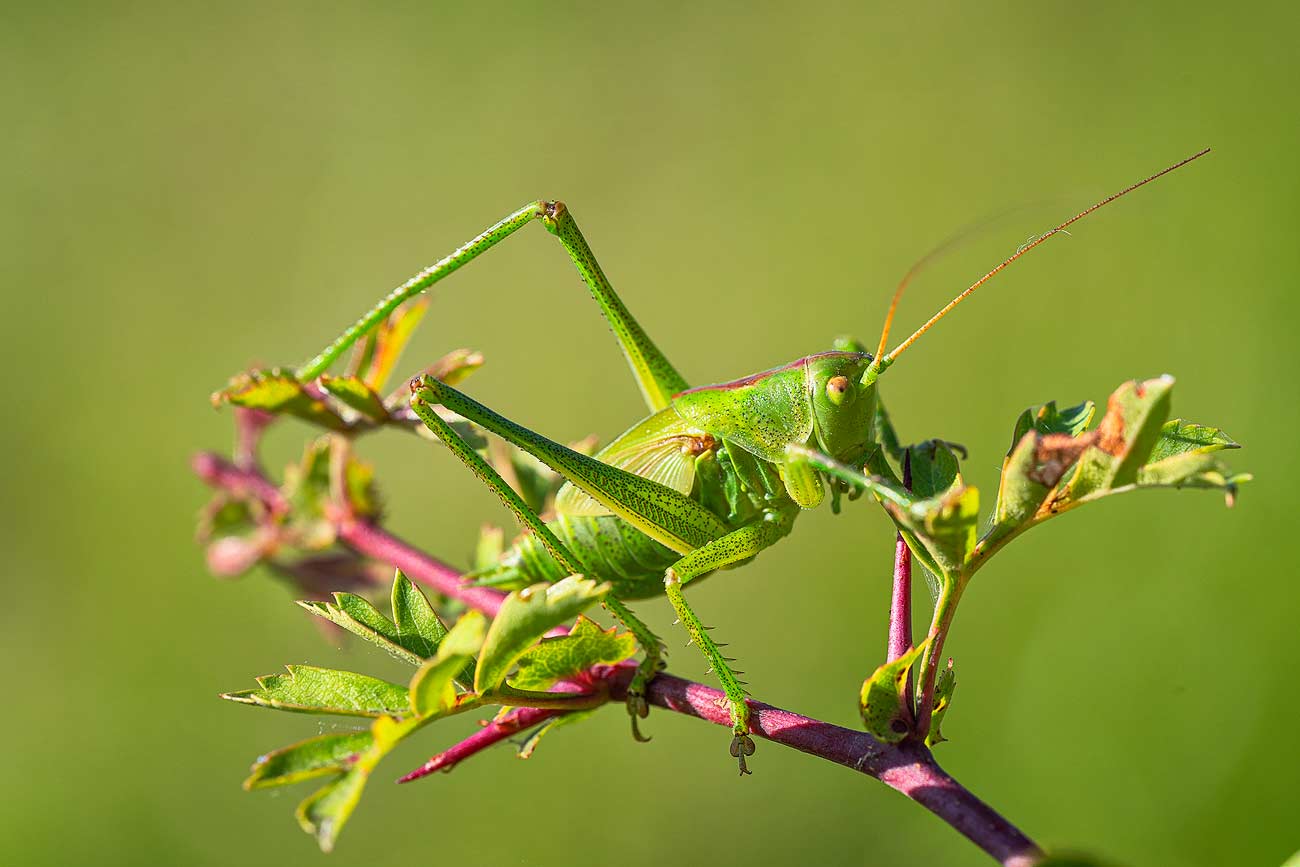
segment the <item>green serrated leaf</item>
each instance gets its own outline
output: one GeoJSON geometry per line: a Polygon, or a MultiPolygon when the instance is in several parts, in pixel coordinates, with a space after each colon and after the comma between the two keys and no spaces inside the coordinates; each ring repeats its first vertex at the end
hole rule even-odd
{"type": "Polygon", "coordinates": [[[434,656],[440,643],[448,632],[426,597],[401,571],[396,570],[391,597],[391,602],[398,643],[425,658],[434,656]]]}
{"type": "Polygon", "coordinates": [[[951,657],[946,666],[939,671],[935,683],[934,701],[931,714],[931,725],[926,740],[926,745],[932,747],[947,740],[941,734],[941,724],[951,703],[956,683],[951,657]]]}
{"type": "Polygon", "coordinates": [[[309,612],[332,622],[366,641],[379,647],[398,659],[409,664],[418,666],[423,660],[422,656],[398,644],[395,639],[395,627],[379,614],[385,623],[377,628],[374,624],[359,621],[347,613],[343,608],[351,594],[335,594],[336,602],[332,603],[312,600],[298,600],[297,604],[309,612]]]}
{"type": "Polygon", "coordinates": [[[356,376],[334,377],[324,374],[319,379],[322,388],[331,395],[366,419],[378,423],[389,421],[389,413],[380,396],[362,380],[356,376]]]}
{"type": "Polygon", "coordinates": [[[943,441],[933,440],[909,448],[911,479],[911,489],[918,500],[934,498],[946,493],[961,482],[957,456],[949,445],[943,441]]]}
{"type": "Polygon", "coordinates": [[[338,836],[359,801],[373,766],[365,768],[357,765],[336,779],[301,801],[295,814],[302,829],[315,837],[322,852],[332,852],[338,836]]]}
{"type": "Polygon", "coordinates": [[[371,746],[373,738],[369,730],[318,736],[274,751],[259,757],[251,768],[251,774],[243,783],[244,789],[249,790],[287,785],[322,775],[347,770],[359,754],[371,746]]]}
{"type": "Polygon", "coordinates": [[[374,721],[369,732],[371,739],[371,745],[356,757],[349,770],[311,795],[299,804],[295,814],[302,829],[315,837],[322,851],[332,851],[339,834],[355,808],[371,773],[380,760],[406,736],[418,726],[418,720],[413,719],[401,721],[385,716],[374,721]]]}
{"type": "Polygon", "coordinates": [[[1227,449],[1237,449],[1242,447],[1219,428],[1202,425],[1179,419],[1171,419],[1163,425],[1160,436],[1146,462],[1147,467],[1172,457],[1188,453],[1205,454],[1227,449]]]}
{"type": "Polygon", "coordinates": [[[617,634],[614,627],[606,630],[581,614],[568,635],[542,639],[539,643],[525,651],[518,659],[518,671],[509,684],[517,689],[544,691],[557,681],[577,674],[599,664],[615,664],[633,656],[637,649],[635,637],[630,633],[617,634]]]}
{"type": "Polygon", "coordinates": [[[478,662],[475,680],[475,691],[481,693],[497,688],[523,653],[550,629],[576,616],[607,593],[611,586],[607,583],[600,584],[577,575],[571,575],[552,585],[538,584],[512,593],[507,597],[489,629],[478,662]]]}
{"type": "Polygon", "coordinates": [[[224,694],[222,698],[242,703],[275,709],[295,712],[373,717],[389,714],[406,714],[409,706],[406,688],[380,679],[352,672],[299,665],[288,665],[288,674],[269,675],[257,678],[260,688],[224,694]]]}
{"type": "Polygon", "coordinates": [[[388,619],[363,597],[349,593],[335,593],[335,602],[299,601],[299,605],[310,612],[331,621],[404,662],[417,666],[433,654],[446,632],[424,595],[398,570],[393,587],[392,602],[397,622],[388,619]]]}
{"type": "Polygon", "coordinates": [[[287,414],[331,430],[345,430],[348,425],[325,402],[312,396],[292,374],[278,369],[251,371],[233,379],[228,387],[213,395],[213,404],[227,403],[277,414],[287,414]]]}
{"type": "Polygon", "coordinates": [[[927,638],[921,645],[913,648],[897,659],[881,665],[863,684],[860,700],[860,709],[867,731],[879,740],[889,743],[896,743],[902,740],[911,729],[903,703],[907,680],[911,668],[929,643],[927,638]]]}
{"type": "Polygon", "coordinates": [[[432,715],[452,707],[457,697],[453,682],[473,659],[482,646],[486,635],[486,618],[480,613],[472,610],[461,617],[442,641],[435,656],[424,663],[412,678],[409,688],[410,707],[420,717],[432,715]]]}

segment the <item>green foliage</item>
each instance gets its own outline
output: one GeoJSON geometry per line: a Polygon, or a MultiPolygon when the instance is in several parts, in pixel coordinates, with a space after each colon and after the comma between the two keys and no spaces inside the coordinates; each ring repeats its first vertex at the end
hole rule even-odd
{"type": "Polygon", "coordinates": [[[1206,454],[1225,449],[1236,449],[1241,447],[1219,428],[1196,424],[1180,419],[1172,419],[1163,425],[1160,438],[1153,449],[1147,463],[1148,468],[1176,456],[1189,453],[1206,454]]]}
{"type": "Polygon", "coordinates": [[[478,663],[475,679],[475,691],[480,692],[497,688],[527,649],[554,627],[571,619],[604,596],[610,590],[610,585],[571,575],[552,585],[539,584],[511,593],[506,599],[488,631],[478,663]]]}
{"type": "Polygon", "coordinates": [[[631,657],[637,650],[635,637],[630,633],[617,633],[615,627],[605,630],[581,614],[576,623],[567,635],[544,639],[517,658],[518,672],[510,681],[510,685],[518,689],[533,690],[545,690],[557,681],[577,674],[599,664],[615,664],[631,657]]]}
{"type": "Polygon", "coordinates": [[[348,769],[300,803],[295,815],[302,829],[315,837],[322,851],[331,852],[339,834],[355,809],[370,775],[380,760],[415,728],[414,721],[401,721],[385,716],[378,719],[372,724],[370,732],[371,744],[356,756],[348,769]]]}
{"type": "MultiPolygon", "coordinates": [[[[258,678],[259,688],[222,695],[237,702],[286,711],[376,718],[369,730],[319,736],[262,755],[253,765],[245,789],[276,787],[331,774],[334,778],[298,805],[298,823],[316,838],[322,850],[329,851],[354,810],[374,768],[401,740],[438,718],[499,700],[496,690],[517,661],[523,666],[519,680],[530,692],[508,691],[512,705],[550,686],[557,679],[571,676],[598,663],[613,664],[626,659],[637,649],[633,638],[581,618],[570,635],[538,641],[552,628],[572,618],[608,592],[609,587],[574,575],[552,585],[538,585],[508,596],[490,629],[483,613],[469,610],[447,631],[424,594],[398,570],[393,583],[391,620],[359,595],[336,592],[333,602],[299,602],[303,608],[340,626],[399,659],[419,667],[407,687],[362,674],[308,666],[288,665],[288,674],[258,678]],[[478,680],[478,690],[458,690],[457,681],[467,685],[478,680]]],[[[534,733],[521,749],[521,755],[530,755],[545,732],[585,717],[590,711],[581,710],[556,718],[534,733]]]]}
{"type": "Polygon", "coordinates": [[[928,639],[898,658],[882,665],[863,683],[860,699],[860,710],[867,731],[879,740],[889,743],[897,743],[907,735],[911,728],[911,714],[904,701],[909,674],[913,665],[929,643],[928,639]]]}
{"type": "Polygon", "coordinates": [[[1087,429],[1095,414],[1095,404],[1091,401],[1086,401],[1078,405],[1059,411],[1054,400],[1036,409],[1032,408],[1026,409],[1017,420],[1013,433],[1012,448],[1031,430],[1037,431],[1040,435],[1063,434],[1077,436],[1087,429]]]}
{"type": "Polygon", "coordinates": [[[408,709],[407,688],[390,682],[358,673],[300,665],[289,665],[285,675],[269,675],[257,678],[260,688],[223,694],[222,698],[238,702],[287,711],[372,717],[405,713],[408,709]]]}
{"type": "Polygon", "coordinates": [[[212,402],[217,405],[224,403],[298,418],[319,427],[340,431],[347,429],[347,423],[327,402],[315,396],[289,372],[277,369],[251,371],[233,378],[227,388],[212,394],[212,402]]]}
{"type": "Polygon", "coordinates": [[[927,746],[932,747],[947,740],[941,733],[941,723],[951,703],[956,684],[953,662],[949,659],[947,665],[939,671],[936,681],[936,685],[931,724],[926,740],[927,746]]]}
{"type": "Polygon", "coordinates": [[[398,659],[417,666],[434,654],[447,631],[424,595],[399,570],[396,574],[391,594],[394,620],[385,617],[366,598],[350,593],[334,593],[334,603],[315,601],[298,601],[299,605],[312,613],[329,620],[348,631],[385,650],[398,659]]]}
{"type": "Polygon", "coordinates": [[[917,499],[928,499],[941,496],[948,493],[961,483],[958,458],[950,445],[944,441],[933,440],[909,448],[909,458],[912,495],[917,499]]]}
{"type": "Polygon", "coordinates": [[[322,735],[273,751],[258,758],[243,785],[248,790],[293,784],[314,777],[345,770],[355,761],[356,757],[372,745],[373,739],[369,730],[322,735]]]}
{"type": "Polygon", "coordinates": [[[299,548],[316,549],[327,547],[333,543],[335,534],[331,509],[346,508],[357,517],[373,517],[380,512],[379,498],[373,478],[373,467],[353,457],[348,449],[343,477],[337,484],[333,478],[333,450],[344,447],[327,435],[310,441],[299,464],[287,466],[282,492],[292,508],[287,530],[294,544],[299,548]],[[336,489],[345,498],[345,502],[336,503],[336,489]]]}
{"type": "Polygon", "coordinates": [[[981,554],[988,554],[1025,529],[1072,508],[1115,493],[1153,487],[1191,487],[1220,489],[1232,500],[1237,486],[1251,477],[1229,473],[1213,453],[1239,446],[1219,429],[1178,420],[1167,421],[1173,384],[1171,376],[1151,380],[1126,382],[1110,398],[1105,416],[1095,430],[1085,430],[1078,423],[1044,432],[1034,427],[1021,435],[1004,462],[993,524],[979,544],[981,554]]]}
{"type": "Polygon", "coordinates": [[[484,644],[486,629],[484,616],[475,610],[464,614],[443,640],[435,656],[424,663],[412,678],[409,690],[410,707],[417,716],[426,717],[450,709],[457,699],[454,681],[474,659],[484,644]]]}
{"type": "Polygon", "coordinates": [[[320,384],[323,389],[362,417],[374,423],[382,423],[389,420],[389,413],[381,397],[364,381],[356,376],[338,377],[323,375],[320,379],[320,384]]]}
{"type": "Polygon", "coordinates": [[[910,508],[901,508],[891,503],[886,503],[886,508],[900,528],[906,531],[905,537],[924,566],[945,580],[951,580],[962,574],[966,563],[975,547],[978,521],[979,497],[977,488],[964,486],[958,478],[949,490],[937,496],[915,501],[910,508]]]}

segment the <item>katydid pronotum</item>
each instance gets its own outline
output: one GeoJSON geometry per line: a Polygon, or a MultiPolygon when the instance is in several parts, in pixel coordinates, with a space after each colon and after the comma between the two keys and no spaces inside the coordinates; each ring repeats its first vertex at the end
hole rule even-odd
{"type": "Polygon", "coordinates": [[[875,353],[851,341],[772,369],[726,383],[692,388],[640,327],[614,291],[566,207],[558,201],[537,201],[522,207],[396,289],[295,374],[300,383],[318,379],[349,348],[384,323],[397,308],[527,224],[537,220],[561,242],[597,302],[631,368],[649,413],[593,457],[563,446],[501,416],[442,381],[427,375],[411,382],[411,405],[418,418],[505,503],[528,532],[475,579],[501,587],[518,587],[579,573],[611,583],[605,606],[636,635],[644,654],[627,701],[636,737],[636,720],[647,713],[644,688],[659,668],[661,641],[623,603],[665,593],[693,642],[707,658],[727,697],[733,731],[731,751],[744,775],[753,749],[744,684],[685,598],[683,589],[715,571],[737,567],[789,534],[799,512],[822,504],[828,487],[836,511],[843,494],[853,497],[867,490],[887,500],[899,489],[884,455],[898,448],[877,394],[877,379],[906,349],[965,298],[1021,256],[1099,208],[1208,152],[1208,148],[1103,200],[1030,241],[971,285],[892,350],[887,350],[890,326],[908,277],[896,289],[875,353]],[[536,457],[566,480],[555,499],[555,517],[544,521],[437,411],[440,405],[536,457]],[[865,469],[849,478],[838,467],[865,469]]]}

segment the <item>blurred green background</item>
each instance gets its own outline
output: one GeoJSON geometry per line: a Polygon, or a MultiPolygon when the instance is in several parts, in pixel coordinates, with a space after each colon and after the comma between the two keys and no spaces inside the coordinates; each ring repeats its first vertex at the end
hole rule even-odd
{"type": "MultiPolygon", "coordinates": [[[[1016,412],[1045,400],[1103,399],[1123,378],[1176,373],[1175,414],[1222,426],[1247,447],[1230,458],[1259,476],[1230,513],[1215,494],[1160,492],[1113,500],[1028,535],[972,585],[950,643],[961,681],[938,756],[945,767],[1042,843],[1083,848],[1131,865],[1278,864],[1300,846],[1295,792],[1293,625],[1300,592],[1286,535],[1294,505],[1300,189],[1295,7],[1236,4],[693,4],[339,4],[6,4],[0,13],[1,349],[10,372],[0,539],[6,554],[6,755],[1,835],[10,864],[327,864],[290,816],[301,792],[243,794],[237,785],[258,752],[323,730],[314,718],[252,711],[214,698],[290,661],[389,671],[386,661],[355,647],[332,648],[265,572],[225,584],[208,576],[191,534],[205,491],[186,468],[195,449],[229,447],[231,415],[208,406],[207,394],[246,364],[302,361],[388,289],[528,199],[563,197],[632,310],[693,383],[728,379],[822,349],[843,331],[874,339],[893,284],[917,257],[961,226],[1027,204],[926,273],[903,304],[900,329],[912,326],[1015,246],[1078,208],[1209,144],[1216,153],[1090,219],[1024,260],[926,338],[883,381],[904,437],[943,436],[969,446],[968,477],[989,491],[1016,412]]],[[[755,776],[738,783],[722,732],[660,712],[647,721],[653,744],[633,745],[617,708],[550,738],[527,764],[503,748],[410,788],[385,783],[473,727],[469,719],[440,726],[384,764],[329,864],[421,859],[489,864],[704,863],[985,864],[975,847],[882,784],[777,747],[759,745],[755,776]]],[[[743,570],[705,583],[692,598],[741,659],[758,698],[854,726],[856,688],[883,653],[892,533],[876,508],[808,514],[792,538],[743,570]]],[[[476,397],[556,438],[618,433],[642,408],[607,330],[557,244],[535,226],[441,286],[406,366],[462,345],[484,350],[489,365],[469,383],[476,397]]],[[[480,522],[508,516],[445,452],[396,434],[363,443],[385,484],[394,528],[458,563],[466,561],[480,522]]],[[[283,428],[270,445],[277,467],[300,449],[302,428],[283,428]]],[[[676,651],[673,671],[703,677],[694,652],[676,651]]],[[[671,619],[662,599],[639,608],[665,632],[671,619]]]]}

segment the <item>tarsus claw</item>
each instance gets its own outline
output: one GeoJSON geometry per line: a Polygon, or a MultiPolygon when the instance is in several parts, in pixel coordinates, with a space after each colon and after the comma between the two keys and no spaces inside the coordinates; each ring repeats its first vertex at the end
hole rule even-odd
{"type": "Polygon", "coordinates": [[[630,719],[634,739],[639,742],[644,743],[651,741],[653,737],[643,735],[639,729],[638,718],[643,719],[648,717],[649,711],[649,706],[642,693],[629,693],[626,704],[630,719]]]}
{"type": "Polygon", "coordinates": [[[750,735],[737,733],[733,738],[730,748],[731,756],[738,759],[740,776],[752,774],[744,760],[755,753],[756,746],[750,735]]]}

